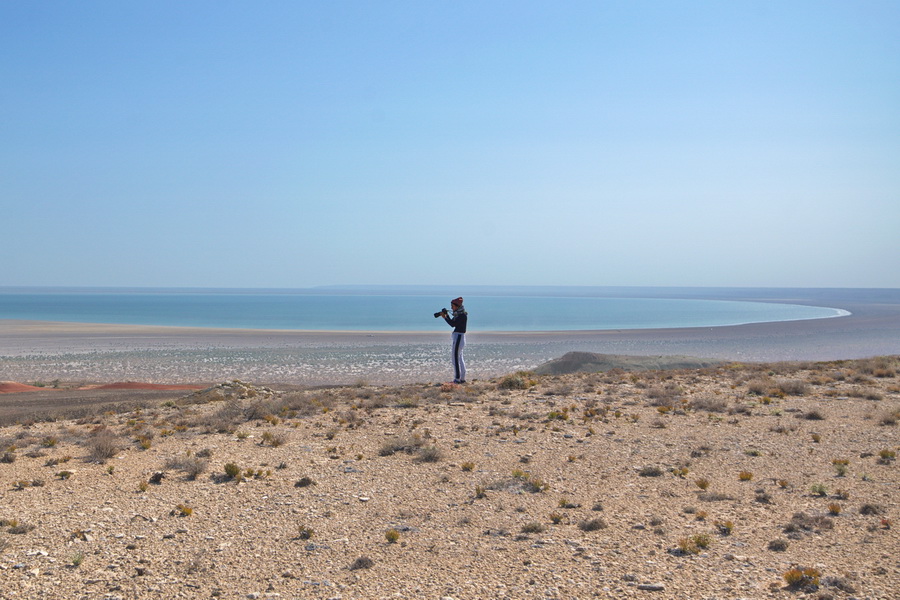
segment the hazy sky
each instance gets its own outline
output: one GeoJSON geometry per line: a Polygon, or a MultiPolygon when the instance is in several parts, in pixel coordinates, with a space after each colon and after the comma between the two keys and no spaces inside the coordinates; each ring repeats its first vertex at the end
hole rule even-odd
{"type": "Polygon", "coordinates": [[[900,3],[893,1],[509,1],[130,2],[0,2],[0,285],[291,287],[337,284],[442,284],[900,287],[900,3]]]}

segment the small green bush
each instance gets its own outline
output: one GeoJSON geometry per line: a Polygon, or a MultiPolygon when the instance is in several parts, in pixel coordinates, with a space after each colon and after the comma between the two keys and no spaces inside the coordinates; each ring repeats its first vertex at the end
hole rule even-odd
{"type": "Polygon", "coordinates": [[[230,479],[241,479],[241,468],[235,463],[231,462],[224,465],[224,469],[226,476],[230,479]]]}
{"type": "Polygon", "coordinates": [[[808,588],[814,588],[819,585],[820,573],[817,569],[812,568],[794,567],[784,573],[783,577],[788,586],[795,589],[808,588]]]}

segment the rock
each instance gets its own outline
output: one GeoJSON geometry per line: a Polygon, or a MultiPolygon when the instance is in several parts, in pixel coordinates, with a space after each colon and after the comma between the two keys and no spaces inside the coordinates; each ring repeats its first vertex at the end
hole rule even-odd
{"type": "Polygon", "coordinates": [[[664,591],[664,585],[660,583],[656,583],[654,584],[638,584],[637,589],[645,591],[664,591]]]}

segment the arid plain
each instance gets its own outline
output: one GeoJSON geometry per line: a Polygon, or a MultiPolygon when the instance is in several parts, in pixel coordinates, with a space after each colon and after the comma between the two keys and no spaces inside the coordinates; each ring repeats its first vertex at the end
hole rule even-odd
{"type": "MultiPolygon", "coordinates": [[[[131,407],[85,408],[76,415],[6,424],[0,431],[0,598],[776,598],[895,598],[900,585],[898,557],[900,360],[892,357],[815,363],[724,364],[706,368],[550,375],[511,374],[462,386],[427,384],[273,388],[231,381],[200,390],[109,391],[131,407]]],[[[6,404],[51,391],[2,394],[6,404]]]]}

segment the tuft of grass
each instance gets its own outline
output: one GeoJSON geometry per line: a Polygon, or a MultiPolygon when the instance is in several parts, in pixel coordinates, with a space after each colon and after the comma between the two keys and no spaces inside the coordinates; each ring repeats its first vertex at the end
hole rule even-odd
{"type": "Polygon", "coordinates": [[[286,440],[286,435],[282,432],[275,432],[265,431],[261,437],[261,441],[263,445],[268,445],[272,447],[279,447],[285,444],[286,440]]]}
{"type": "Polygon", "coordinates": [[[694,482],[697,486],[697,487],[704,491],[708,489],[710,482],[707,478],[699,478],[694,482]]]}
{"type": "Polygon", "coordinates": [[[400,532],[393,527],[385,532],[385,538],[387,542],[392,544],[398,542],[400,538],[400,532]]]}
{"type": "Polygon", "coordinates": [[[312,538],[314,534],[314,530],[307,526],[301,524],[298,529],[298,535],[299,539],[304,540],[308,540],[312,538]]]}
{"type": "Polygon", "coordinates": [[[677,543],[677,549],[683,554],[697,554],[703,549],[708,548],[711,543],[711,537],[707,534],[697,534],[689,537],[680,538],[677,543]]]}
{"type": "Polygon", "coordinates": [[[738,475],[739,482],[740,481],[751,481],[753,478],[753,473],[749,471],[740,471],[738,475]]]}
{"type": "Polygon", "coordinates": [[[727,521],[715,521],[714,524],[718,531],[721,535],[726,536],[730,535],[733,531],[734,527],[734,523],[728,519],[727,521]]]}

